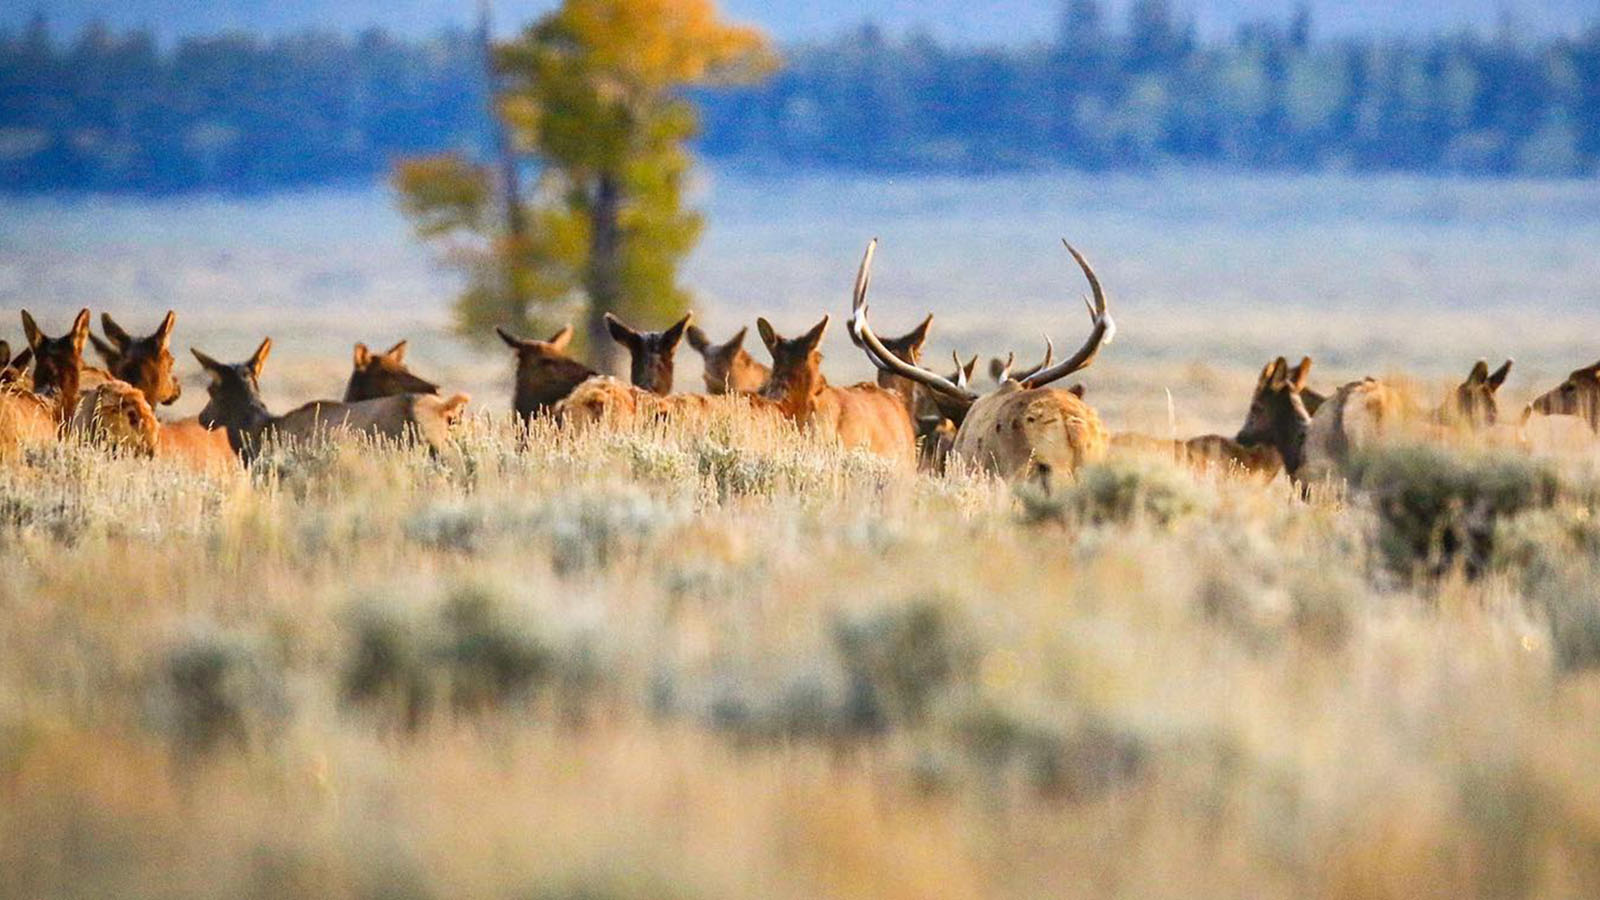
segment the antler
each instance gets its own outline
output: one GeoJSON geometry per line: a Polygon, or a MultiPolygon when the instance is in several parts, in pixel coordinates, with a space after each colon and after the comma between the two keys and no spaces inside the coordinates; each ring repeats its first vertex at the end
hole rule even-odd
{"type": "Polygon", "coordinates": [[[880,369],[920,384],[948,398],[968,405],[979,398],[976,393],[937,374],[901,360],[888,350],[872,331],[867,321],[867,294],[870,283],[870,270],[877,243],[876,237],[868,245],[859,269],[853,293],[852,312],[846,326],[853,341],[865,351],[869,359],[880,369]]]}
{"type": "Polygon", "coordinates": [[[1088,305],[1093,329],[1085,344],[1071,357],[1053,366],[1047,366],[1023,379],[1018,379],[1026,389],[1042,387],[1089,366],[1097,355],[1101,347],[1111,342],[1115,334],[1115,324],[1108,311],[1106,298],[1102,287],[1096,275],[1087,261],[1070,243],[1063,239],[1063,244],[1079,265],[1090,285],[1093,299],[1088,305]]]}
{"type": "Polygon", "coordinates": [[[1020,382],[1027,380],[1051,364],[1054,352],[1053,343],[1050,338],[1045,336],[1046,351],[1043,359],[1037,364],[1018,373],[1013,373],[1012,369],[1015,359],[1014,354],[1009,353],[1006,362],[997,379],[1002,384],[1008,380],[1016,380],[1020,382]]]}

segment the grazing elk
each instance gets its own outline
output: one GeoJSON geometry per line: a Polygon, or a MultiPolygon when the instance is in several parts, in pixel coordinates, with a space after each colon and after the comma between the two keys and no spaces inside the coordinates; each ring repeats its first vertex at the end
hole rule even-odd
{"type": "Polygon", "coordinates": [[[102,327],[108,337],[105,341],[91,333],[88,337],[106,365],[106,373],[109,377],[133,386],[141,392],[150,406],[170,405],[181,397],[181,387],[173,374],[175,360],[170,351],[170,340],[175,324],[175,313],[169,310],[155,332],[143,338],[135,338],[117,324],[108,313],[102,313],[102,327]]]}
{"type": "Polygon", "coordinates": [[[678,394],[660,395],[609,376],[596,376],[581,383],[567,396],[552,407],[551,416],[560,425],[580,428],[599,423],[627,424],[650,420],[691,421],[702,420],[710,413],[715,397],[701,394],[678,394]]]}
{"type": "Polygon", "coordinates": [[[699,327],[692,325],[686,331],[689,344],[703,358],[703,377],[708,393],[714,395],[730,393],[757,394],[764,388],[770,378],[770,369],[753,358],[743,347],[748,328],[742,328],[725,344],[713,344],[699,327]]]}
{"type": "Polygon", "coordinates": [[[675,352],[689,325],[692,315],[687,315],[664,331],[654,332],[641,332],[630,327],[608,311],[604,316],[604,321],[613,340],[630,352],[630,381],[633,385],[657,395],[665,396],[671,392],[674,378],[675,352]]]}
{"type": "Polygon", "coordinates": [[[350,403],[414,393],[436,395],[440,392],[437,385],[412,373],[405,364],[405,356],[409,341],[402,340],[384,352],[376,355],[363,342],[354,344],[352,373],[346,387],[342,402],[350,403]]]}
{"type": "Polygon", "coordinates": [[[1592,432],[1600,432],[1600,361],[1596,364],[1575,370],[1559,385],[1535,399],[1530,406],[1531,411],[1544,416],[1568,416],[1579,417],[1586,421],[1592,432]]]}
{"type": "Polygon", "coordinates": [[[87,308],[78,313],[70,330],[60,338],[50,338],[42,332],[31,315],[25,309],[21,313],[22,324],[33,356],[33,392],[47,400],[51,404],[56,422],[61,425],[71,420],[78,403],[81,381],[82,352],[89,332],[90,313],[87,308]]]}
{"type": "Polygon", "coordinates": [[[570,324],[544,341],[521,338],[500,327],[495,330],[503,341],[516,352],[517,362],[513,402],[516,413],[525,425],[535,416],[547,412],[556,404],[567,397],[580,384],[599,373],[566,355],[573,333],[570,324]]]}
{"type": "Polygon", "coordinates": [[[874,364],[927,387],[954,423],[959,422],[950,455],[1007,478],[1038,477],[1048,482],[1053,472],[1073,473],[1084,464],[1104,458],[1109,438],[1095,411],[1074,392],[1048,387],[1055,382],[1090,365],[1115,332],[1103,288],[1088,262],[1070,244],[1064,243],[1089,282],[1094,300],[1089,303],[1092,331],[1082,348],[1070,358],[1046,367],[1021,380],[1009,378],[996,390],[982,397],[967,387],[896,358],[872,332],[866,318],[871,265],[877,241],[868,244],[856,281],[850,329],[874,364]]]}
{"type": "Polygon", "coordinates": [[[772,375],[761,396],[773,402],[782,415],[803,426],[818,428],[836,436],[846,448],[864,448],[880,455],[910,463],[914,461],[916,438],[909,410],[900,396],[875,384],[862,383],[842,388],[829,385],[820,368],[822,358],[819,347],[830,320],[826,317],[799,338],[784,339],[765,318],[757,319],[758,331],[773,358],[772,375]]]}
{"type": "Polygon", "coordinates": [[[445,399],[425,394],[407,394],[358,402],[314,401],[277,417],[268,411],[260,396],[259,377],[272,345],[271,338],[265,339],[248,361],[233,365],[223,364],[196,349],[190,350],[212,378],[208,388],[208,402],[198,418],[204,428],[225,428],[231,448],[248,464],[259,452],[264,441],[272,439],[306,442],[321,439],[338,430],[400,441],[419,439],[437,453],[448,445],[450,426],[459,418],[470,399],[465,393],[445,399]]]}

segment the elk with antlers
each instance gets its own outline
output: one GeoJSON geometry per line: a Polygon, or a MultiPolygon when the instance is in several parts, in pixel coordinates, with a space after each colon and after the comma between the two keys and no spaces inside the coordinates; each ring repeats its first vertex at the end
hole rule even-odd
{"type": "Polygon", "coordinates": [[[937,403],[958,426],[950,455],[1006,478],[1037,477],[1047,480],[1053,472],[1073,473],[1084,464],[1104,458],[1109,437],[1096,412],[1074,392],[1049,387],[1055,382],[1089,366],[1114,334],[1114,325],[1100,281],[1080,252],[1063,241],[1088,281],[1094,298],[1089,304],[1092,331],[1084,345],[1069,358],[1043,368],[1023,379],[1008,378],[998,389],[985,395],[896,357],[872,331],[866,317],[871,265],[877,243],[875,239],[868,245],[856,280],[850,330],[876,366],[929,388],[937,403]]]}

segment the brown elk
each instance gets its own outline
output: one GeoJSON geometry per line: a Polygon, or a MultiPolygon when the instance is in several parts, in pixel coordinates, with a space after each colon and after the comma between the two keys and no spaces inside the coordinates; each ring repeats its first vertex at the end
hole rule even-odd
{"type": "Polygon", "coordinates": [[[495,332],[516,352],[517,364],[513,402],[517,414],[525,424],[535,416],[549,411],[555,404],[564,399],[580,384],[599,373],[566,355],[573,333],[570,324],[544,341],[519,337],[498,326],[495,332]]]}
{"type": "Polygon", "coordinates": [[[175,361],[169,347],[175,321],[175,313],[169,310],[155,332],[143,338],[135,338],[117,324],[108,313],[102,313],[102,325],[108,339],[103,340],[91,333],[89,337],[95,349],[106,364],[106,372],[109,377],[133,386],[142,392],[150,406],[169,405],[181,398],[181,387],[173,374],[175,361]]]}
{"type": "Polygon", "coordinates": [[[757,322],[758,330],[773,359],[772,375],[761,396],[772,401],[784,416],[803,426],[818,428],[836,436],[846,448],[861,448],[909,463],[914,462],[916,437],[908,408],[900,396],[875,384],[864,383],[842,388],[829,385],[820,368],[822,356],[818,349],[830,320],[827,316],[801,337],[785,340],[764,317],[757,322]]]}
{"type": "Polygon", "coordinates": [[[1592,431],[1600,432],[1600,361],[1593,365],[1574,370],[1557,386],[1534,400],[1530,406],[1531,411],[1544,416],[1569,416],[1580,417],[1585,420],[1592,431]]]}
{"type": "Polygon", "coordinates": [[[1479,360],[1471,369],[1465,381],[1458,386],[1432,416],[1434,422],[1442,425],[1463,427],[1474,430],[1491,429],[1497,425],[1499,418],[1496,394],[1508,377],[1514,361],[1508,360],[1500,367],[1491,373],[1485,360],[1479,360]]]}
{"type": "Polygon", "coordinates": [[[872,332],[866,318],[871,265],[877,240],[868,244],[856,281],[850,329],[875,365],[928,387],[958,427],[951,449],[952,457],[1008,478],[1037,476],[1048,481],[1053,472],[1074,473],[1084,464],[1104,458],[1109,437],[1096,412],[1075,393],[1048,386],[1090,365],[1115,332],[1104,291],[1091,266],[1075,248],[1063,241],[1088,281],[1094,298],[1089,304],[1092,332],[1079,351],[1061,362],[1046,367],[1022,380],[1008,378],[997,390],[981,396],[967,387],[896,358],[872,332]]]}
{"type": "Polygon", "coordinates": [[[635,330],[609,312],[604,315],[604,321],[613,340],[629,351],[631,383],[644,390],[663,396],[671,392],[674,378],[675,352],[689,325],[692,315],[687,315],[667,329],[657,332],[643,332],[635,330]]]}
{"type": "Polygon", "coordinates": [[[0,458],[7,458],[20,447],[43,444],[54,440],[57,432],[54,404],[33,393],[27,380],[26,366],[31,357],[31,351],[25,350],[13,359],[8,342],[0,341],[0,458]]]}
{"type": "Polygon", "coordinates": [[[358,433],[396,441],[421,440],[437,453],[449,444],[449,427],[458,420],[470,398],[464,393],[445,399],[425,394],[409,394],[350,403],[315,400],[278,417],[269,412],[260,396],[259,377],[273,344],[268,337],[247,362],[231,365],[221,363],[198,350],[190,350],[212,378],[208,388],[208,403],[198,417],[203,428],[225,428],[231,448],[247,462],[253,460],[266,440],[315,441],[339,431],[358,433]]]}
{"type": "Polygon", "coordinates": [[[699,327],[690,325],[686,333],[691,348],[701,355],[703,362],[703,377],[707,392],[713,396],[728,393],[757,394],[764,388],[770,376],[770,368],[756,361],[743,347],[748,328],[742,328],[728,341],[722,344],[713,344],[699,327]]]}
{"type": "Polygon", "coordinates": [[[200,470],[221,471],[237,468],[240,460],[231,447],[227,431],[221,428],[208,429],[192,418],[170,423],[159,422],[142,391],[125,382],[112,380],[85,394],[74,416],[73,428],[80,433],[93,435],[99,443],[138,455],[173,460],[200,470]]]}
{"type": "Polygon", "coordinates": [[[409,341],[402,340],[382,353],[374,353],[363,343],[356,343],[353,352],[352,372],[343,397],[343,402],[350,403],[411,393],[436,395],[440,392],[437,385],[412,373],[404,363],[409,341]]]}
{"type": "Polygon", "coordinates": [[[82,309],[75,318],[72,328],[63,337],[51,338],[42,332],[31,315],[25,309],[21,313],[22,324],[33,356],[33,392],[51,402],[57,423],[64,423],[70,420],[78,402],[81,379],[82,352],[89,332],[89,309],[82,309]]]}
{"type": "Polygon", "coordinates": [[[597,376],[581,383],[567,396],[552,407],[551,416],[560,425],[581,428],[600,423],[629,424],[653,419],[678,422],[702,420],[709,415],[716,397],[700,394],[680,394],[660,395],[609,376],[597,376]]]}
{"type": "Polygon", "coordinates": [[[25,349],[13,358],[9,342],[0,339],[0,386],[12,386],[31,390],[31,376],[28,369],[32,359],[31,349],[25,349]]]}

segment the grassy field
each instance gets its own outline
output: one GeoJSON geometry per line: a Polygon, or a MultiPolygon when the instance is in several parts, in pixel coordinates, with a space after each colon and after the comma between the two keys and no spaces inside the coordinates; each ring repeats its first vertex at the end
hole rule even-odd
{"type": "Polygon", "coordinates": [[[1183,472],[1159,460],[1112,461],[1049,497],[964,473],[932,479],[730,416],[692,434],[669,428],[563,434],[541,424],[524,442],[501,416],[469,421],[453,454],[347,445],[273,453],[248,474],[214,479],[66,444],[0,474],[0,897],[705,898],[728,897],[1588,897],[1600,890],[1600,541],[1592,454],[1557,463],[1460,451],[1395,450],[1366,461],[1354,488],[1301,502],[1289,485],[1183,472]]]}

